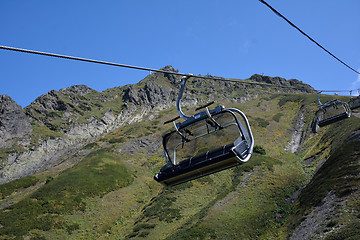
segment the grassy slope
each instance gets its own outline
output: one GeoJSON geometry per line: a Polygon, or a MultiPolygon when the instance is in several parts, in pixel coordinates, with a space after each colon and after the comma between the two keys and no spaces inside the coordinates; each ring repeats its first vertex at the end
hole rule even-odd
{"type": "Polygon", "coordinates": [[[284,229],[288,233],[292,232],[294,228],[299,225],[301,220],[315,208],[326,196],[330,191],[335,193],[338,202],[347,202],[347,204],[339,207],[337,211],[341,217],[337,215],[329,219],[327,225],[322,228],[323,233],[332,232],[326,236],[327,239],[358,239],[360,236],[359,228],[360,224],[358,212],[360,208],[360,202],[357,200],[360,193],[360,183],[359,179],[360,169],[359,157],[360,157],[359,139],[355,140],[346,140],[350,134],[355,130],[360,130],[360,120],[354,116],[342,122],[336,123],[323,132],[316,145],[318,150],[327,149],[319,154],[320,158],[326,158],[327,160],[318,171],[311,181],[302,192],[284,229]]]}
{"type": "MultiPolygon", "coordinates": [[[[151,136],[167,131],[170,127],[161,123],[176,115],[175,108],[154,114],[153,120],[123,127],[97,142],[89,145],[85,150],[90,151],[81,162],[64,171],[38,176],[43,185],[0,212],[0,231],[2,238],[29,236],[40,239],[182,239],[204,239],[211,238],[226,239],[243,238],[270,239],[284,236],[284,230],[280,228],[287,221],[291,222],[292,206],[286,199],[304,184],[308,175],[315,171],[316,164],[304,166],[299,156],[286,153],[284,149],[291,136],[286,131],[292,126],[293,118],[302,104],[306,104],[305,122],[310,125],[317,95],[306,95],[289,94],[270,96],[240,104],[223,102],[226,106],[237,107],[247,114],[255,136],[256,144],[264,147],[268,154],[264,156],[255,154],[249,162],[236,168],[231,169],[169,189],[164,188],[152,180],[152,176],[163,164],[161,149],[156,153],[149,155],[143,150],[134,153],[118,154],[116,150],[129,141],[151,136]]],[[[319,153],[319,149],[326,148],[337,133],[338,127],[329,127],[317,136],[312,136],[305,144],[308,148],[301,155],[306,157],[319,153]]],[[[20,191],[26,184],[11,189],[10,183],[3,186],[12,191],[20,191]]],[[[330,154],[324,150],[321,154],[330,154]]],[[[305,214],[309,205],[301,215],[305,214]]]]}

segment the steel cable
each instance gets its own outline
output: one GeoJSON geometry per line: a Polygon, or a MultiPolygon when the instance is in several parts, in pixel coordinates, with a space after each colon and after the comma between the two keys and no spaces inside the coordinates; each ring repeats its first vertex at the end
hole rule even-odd
{"type": "Polygon", "coordinates": [[[334,58],[341,63],[353,71],[358,74],[360,74],[360,72],[359,72],[353,68],[337,57],[316,41],[303,31],[289,20],[280,13],[266,2],[263,0],[258,0],[272,10],[274,13],[283,19],[289,24],[296,29],[302,34],[307,37],[307,38],[334,58]]]}

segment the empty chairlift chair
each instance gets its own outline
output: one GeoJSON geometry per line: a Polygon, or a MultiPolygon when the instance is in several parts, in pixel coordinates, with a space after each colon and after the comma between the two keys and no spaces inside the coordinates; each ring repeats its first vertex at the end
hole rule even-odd
{"type": "Polygon", "coordinates": [[[319,110],[315,113],[315,117],[313,121],[313,132],[315,133],[318,131],[319,127],[323,127],[336,122],[350,117],[351,115],[351,111],[349,105],[345,102],[340,101],[338,100],[334,100],[324,104],[321,103],[320,98],[321,92],[319,92],[319,96],[318,100],[320,105],[319,110]]]}
{"type": "Polygon", "coordinates": [[[188,77],[183,79],[177,103],[177,107],[179,115],[186,120],[181,123],[176,123],[171,120],[174,125],[174,130],[163,136],[163,145],[166,162],[166,165],[162,167],[159,173],[154,176],[155,180],[167,186],[172,186],[211,174],[219,171],[233,167],[249,160],[251,156],[254,144],[253,136],[247,119],[244,113],[235,108],[225,108],[222,106],[216,106],[214,110],[209,110],[207,105],[196,110],[205,108],[205,111],[200,112],[190,117],[185,116],[182,112],[180,106],[180,100],[188,77]]]}
{"type": "Polygon", "coordinates": [[[360,89],[358,89],[358,91],[359,95],[356,97],[350,99],[348,104],[351,110],[353,110],[359,108],[360,108],[360,89]]]}

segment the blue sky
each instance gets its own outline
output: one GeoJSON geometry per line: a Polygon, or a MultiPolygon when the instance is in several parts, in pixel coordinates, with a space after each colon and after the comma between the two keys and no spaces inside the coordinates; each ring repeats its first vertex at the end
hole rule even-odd
{"type": "MultiPolygon", "coordinates": [[[[173,1],[157,0],[149,1],[141,0],[95,1],[91,0],[61,1],[31,0],[2,0],[0,11],[0,45],[16,47],[101,60],[156,69],[171,65],[182,73],[207,74],[229,78],[245,79],[256,73],[272,76],[280,76],[288,79],[295,78],[311,85],[316,89],[351,89],[360,88],[360,77],[334,59],[306,38],[257,0],[191,0],[173,1]]],[[[84,84],[98,91],[113,87],[136,83],[145,77],[149,72],[121,68],[0,50],[0,77],[1,81],[0,94],[7,94],[23,107],[27,106],[39,96],[51,90],[57,90],[78,84],[84,84]]],[[[360,70],[360,0],[267,0],[268,3],[339,58],[357,70],[360,70]]]]}

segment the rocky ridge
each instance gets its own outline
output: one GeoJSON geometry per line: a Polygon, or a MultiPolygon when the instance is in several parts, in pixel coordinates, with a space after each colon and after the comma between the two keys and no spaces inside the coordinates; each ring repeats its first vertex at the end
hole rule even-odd
{"type": "MultiPolygon", "coordinates": [[[[179,86],[176,84],[178,77],[168,74],[153,73],[137,84],[114,88],[99,92],[84,85],[74,86],[57,91],[53,90],[39,97],[27,107],[23,109],[7,96],[1,96],[0,101],[0,147],[7,148],[19,146],[23,151],[13,151],[2,156],[3,167],[0,171],[0,184],[45,170],[60,163],[64,159],[89,143],[98,139],[103,135],[112,131],[122,126],[149,118],[157,110],[163,110],[175,105],[179,86]],[[10,139],[19,139],[18,142],[10,141],[10,139]]],[[[204,81],[196,78],[188,86],[181,104],[192,106],[200,102],[206,102],[220,98],[224,98],[233,101],[243,102],[256,97],[259,90],[269,91],[269,86],[248,86],[240,83],[216,82],[212,80],[204,81]]],[[[282,78],[273,78],[265,76],[254,75],[248,80],[269,83],[275,86],[296,86],[297,88],[285,89],[291,92],[314,92],[311,87],[297,80],[286,80],[282,78]]],[[[163,70],[177,72],[172,66],[166,66],[163,70]]],[[[273,92],[284,91],[274,87],[273,92]]]]}

